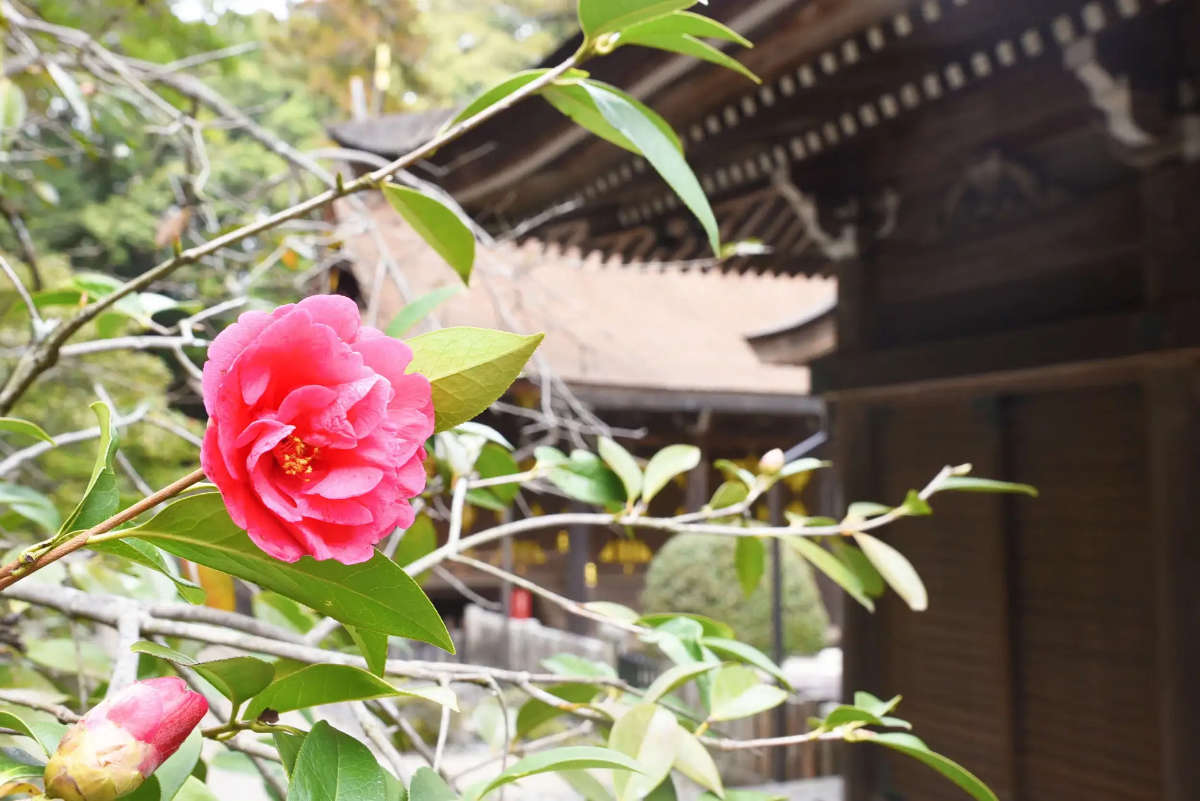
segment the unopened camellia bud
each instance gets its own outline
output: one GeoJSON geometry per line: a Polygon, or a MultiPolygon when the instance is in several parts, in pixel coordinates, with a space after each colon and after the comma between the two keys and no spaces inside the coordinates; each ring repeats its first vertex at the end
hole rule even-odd
{"type": "Polygon", "coordinates": [[[763,455],[759,462],[759,471],[766,475],[773,475],[779,472],[783,467],[785,463],[785,456],[783,451],[779,448],[775,448],[763,455]]]}
{"type": "Polygon", "coordinates": [[[208,710],[207,701],[200,694],[193,692],[176,676],[137,682],[96,706],[68,730],[46,767],[44,775],[46,796],[67,801],[111,801],[134,790],[177,750],[208,710]]]}

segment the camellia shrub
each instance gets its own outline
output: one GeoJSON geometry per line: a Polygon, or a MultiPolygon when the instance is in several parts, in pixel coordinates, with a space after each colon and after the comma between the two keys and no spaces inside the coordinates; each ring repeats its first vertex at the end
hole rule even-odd
{"type": "Polygon", "coordinates": [[[776,539],[787,554],[790,645],[804,652],[818,647],[826,621],[809,570],[819,570],[865,608],[892,591],[919,613],[930,601],[914,566],[876,533],[902,518],[932,514],[931,499],[946,491],[1037,493],[1028,486],[972,477],[970,465],[947,466],[893,505],[857,502],[836,517],[760,522],[760,501],[780,481],[830,465],[773,450],[752,470],[725,462],[726,479],[704,508],[664,518],[647,513],[658,492],[702,460],[695,445],[671,444],[639,461],[576,401],[569,453],[547,444],[555,383],[543,380],[544,419],[535,440],[520,450],[498,431],[476,421],[525,370],[543,336],[474,328],[442,328],[411,338],[405,332],[447,297],[445,290],[411,301],[390,323],[379,325],[346,298],[320,295],[281,305],[251,291],[259,273],[298,258],[292,246],[334,200],[378,191],[466,283],[474,267],[476,239],[460,208],[405,172],[463,133],[536,96],[612,143],[642,156],[696,216],[717,259],[727,256],[713,212],[668,122],[618,88],[595,80],[579,67],[622,46],[649,46],[741,67],[706,38],[749,44],[719,22],[687,11],[691,0],[578,0],[582,45],[556,66],[517,74],[477,97],[427,143],[355,179],[337,178],[181,71],[124,56],[85,34],[38,18],[21,4],[0,0],[8,46],[22,56],[0,81],[0,144],[21,164],[88,136],[88,99],[114,93],[146,113],[146,129],[195,151],[187,198],[201,200],[212,171],[199,142],[232,124],[324,187],[285,209],[248,208],[243,221],[208,219],[153,268],[125,281],[79,275],[44,289],[29,256],[21,272],[0,253],[0,270],[13,287],[28,329],[0,384],[0,427],[7,473],[0,487],[0,656],[0,796],[90,801],[215,801],[205,779],[213,751],[248,754],[270,797],[291,801],[480,801],[533,774],[556,773],[588,801],[674,799],[677,775],[701,785],[705,800],[775,801],[771,793],[727,793],[713,753],[830,740],[870,744],[915,757],[979,801],[997,799],[971,772],[927,746],[895,712],[899,699],[858,692],[806,729],[751,741],[722,736],[721,725],[782,705],[792,690],[779,667],[766,654],[766,543],[776,539]],[[539,674],[482,664],[394,658],[396,641],[416,640],[455,654],[450,632],[421,586],[427,575],[451,564],[527,590],[569,615],[618,627],[672,663],[644,690],[621,681],[612,666],[564,654],[547,660],[539,674]],[[87,372],[72,359],[128,349],[169,352],[200,393],[208,417],[204,440],[166,420],[158,423],[187,443],[191,471],[155,490],[121,451],[121,423],[98,383],[93,430],[47,433],[29,400],[51,370],[87,372]],[[580,603],[477,557],[506,538],[579,526],[657,531],[676,536],[651,570],[650,615],[607,601],[580,603]],[[467,684],[495,696],[499,753],[466,778],[446,766],[448,733],[473,715],[458,702],[467,684]],[[89,481],[69,503],[7,478],[49,451],[83,440],[97,444],[89,481]],[[525,490],[554,491],[585,508],[482,524],[470,507],[505,512],[525,490]],[[234,297],[174,298],[197,288],[167,277],[191,267],[234,297]],[[437,737],[427,743],[405,710],[431,704],[439,719],[437,737]],[[71,113],[75,134],[49,148],[35,137],[61,134],[67,124],[40,125],[59,113],[71,113]],[[675,691],[694,681],[701,691],[697,709],[679,707],[675,691]],[[529,735],[559,716],[576,725],[543,740],[529,735]],[[337,726],[312,709],[343,704],[337,726]],[[167,308],[187,316],[166,324],[154,316],[167,308]],[[414,771],[400,750],[410,748],[425,763],[414,771]],[[127,317],[150,333],[122,336],[127,317]],[[251,595],[249,607],[235,603],[234,587],[251,595]],[[733,624],[679,614],[696,610],[733,624]]]}
{"type": "MultiPolygon", "coordinates": [[[[772,577],[769,569],[748,595],[739,581],[736,566],[736,539],[712,535],[680,535],[669,540],[652,559],[646,575],[646,586],[642,598],[643,609],[649,613],[666,611],[704,615],[729,625],[740,640],[769,653],[772,645],[772,577]]],[[[783,594],[784,648],[788,654],[811,654],[824,647],[829,619],[808,563],[791,549],[783,549],[783,594]]]]}

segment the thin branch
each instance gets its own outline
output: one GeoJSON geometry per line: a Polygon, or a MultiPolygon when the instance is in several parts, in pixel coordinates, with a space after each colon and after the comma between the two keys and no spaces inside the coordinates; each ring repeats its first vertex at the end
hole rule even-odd
{"type": "Polygon", "coordinates": [[[36,343],[45,327],[45,322],[41,316],[28,290],[19,276],[6,259],[0,256],[0,267],[11,282],[26,308],[30,316],[32,332],[32,342],[36,343]]]}

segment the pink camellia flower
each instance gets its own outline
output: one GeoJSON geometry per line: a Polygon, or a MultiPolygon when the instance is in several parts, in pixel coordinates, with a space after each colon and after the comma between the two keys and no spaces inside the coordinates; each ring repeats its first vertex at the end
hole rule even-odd
{"type": "Polygon", "coordinates": [[[136,682],[95,707],[67,731],[44,771],[46,796],[67,801],[109,801],[133,791],[169,757],[174,754],[209,709],[203,696],[188,689],[183,680],[176,677],[165,677],[136,682]]]}
{"type": "Polygon", "coordinates": [[[404,373],[413,355],[407,345],[361,323],[357,305],[345,297],[326,295],[279,307],[273,313],[246,312],[212,341],[203,373],[203,397],[210,418],[201,453],[202,468],[220,490],[231,517],[268,554],[291,563],[305,555],[352,564],[371,559],[374,544],[398,527],[407,528],[415,518],[409,500],[425,489],[424,444],[435,428],[430,385],[424,376],[404,373]]]}

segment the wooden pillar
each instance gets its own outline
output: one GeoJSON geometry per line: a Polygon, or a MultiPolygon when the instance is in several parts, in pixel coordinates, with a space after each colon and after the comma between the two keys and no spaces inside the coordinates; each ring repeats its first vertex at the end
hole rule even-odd
{"type": "MultiPolygon", "coordinates": [[[[1156,629],[1159,696],[1148,701],[1157,702],[1160,720],[1164,801],[1194,801],[1200,782],[1200,761],[1196,757],[1196,744],[1200,742],[1200,614],[1200,520],[1195,511],[1196,490],[1200,485],[1200,370],[1192,364],[1150,372],[1144,383],[1148,429],[1149,513],[1152,525],[1156,580],[1153,589],[1157,602],[1156,629]]],[[[1129,542],[1129,547],[1143,547],[1140,543],[1129,542]]]]}
{"type": "MultiPolygon", "coordinates": [[[[569,539],[569,549],[567,555],[567,578],[566,583],[567,597],[584,604],[590,600],[591,590],[586,581],[587,566],[591,559],[591,531],[589,526],[573,526],[568,529],[569,539]]],[[[591,626],[588,620],[572,615],[567,618],[567,629],[575,633],[586,634],[590,632],[591,626]]],[[[591,510],[579,504],[572,504],[572,511],[578,512],[591,510]]]]}

